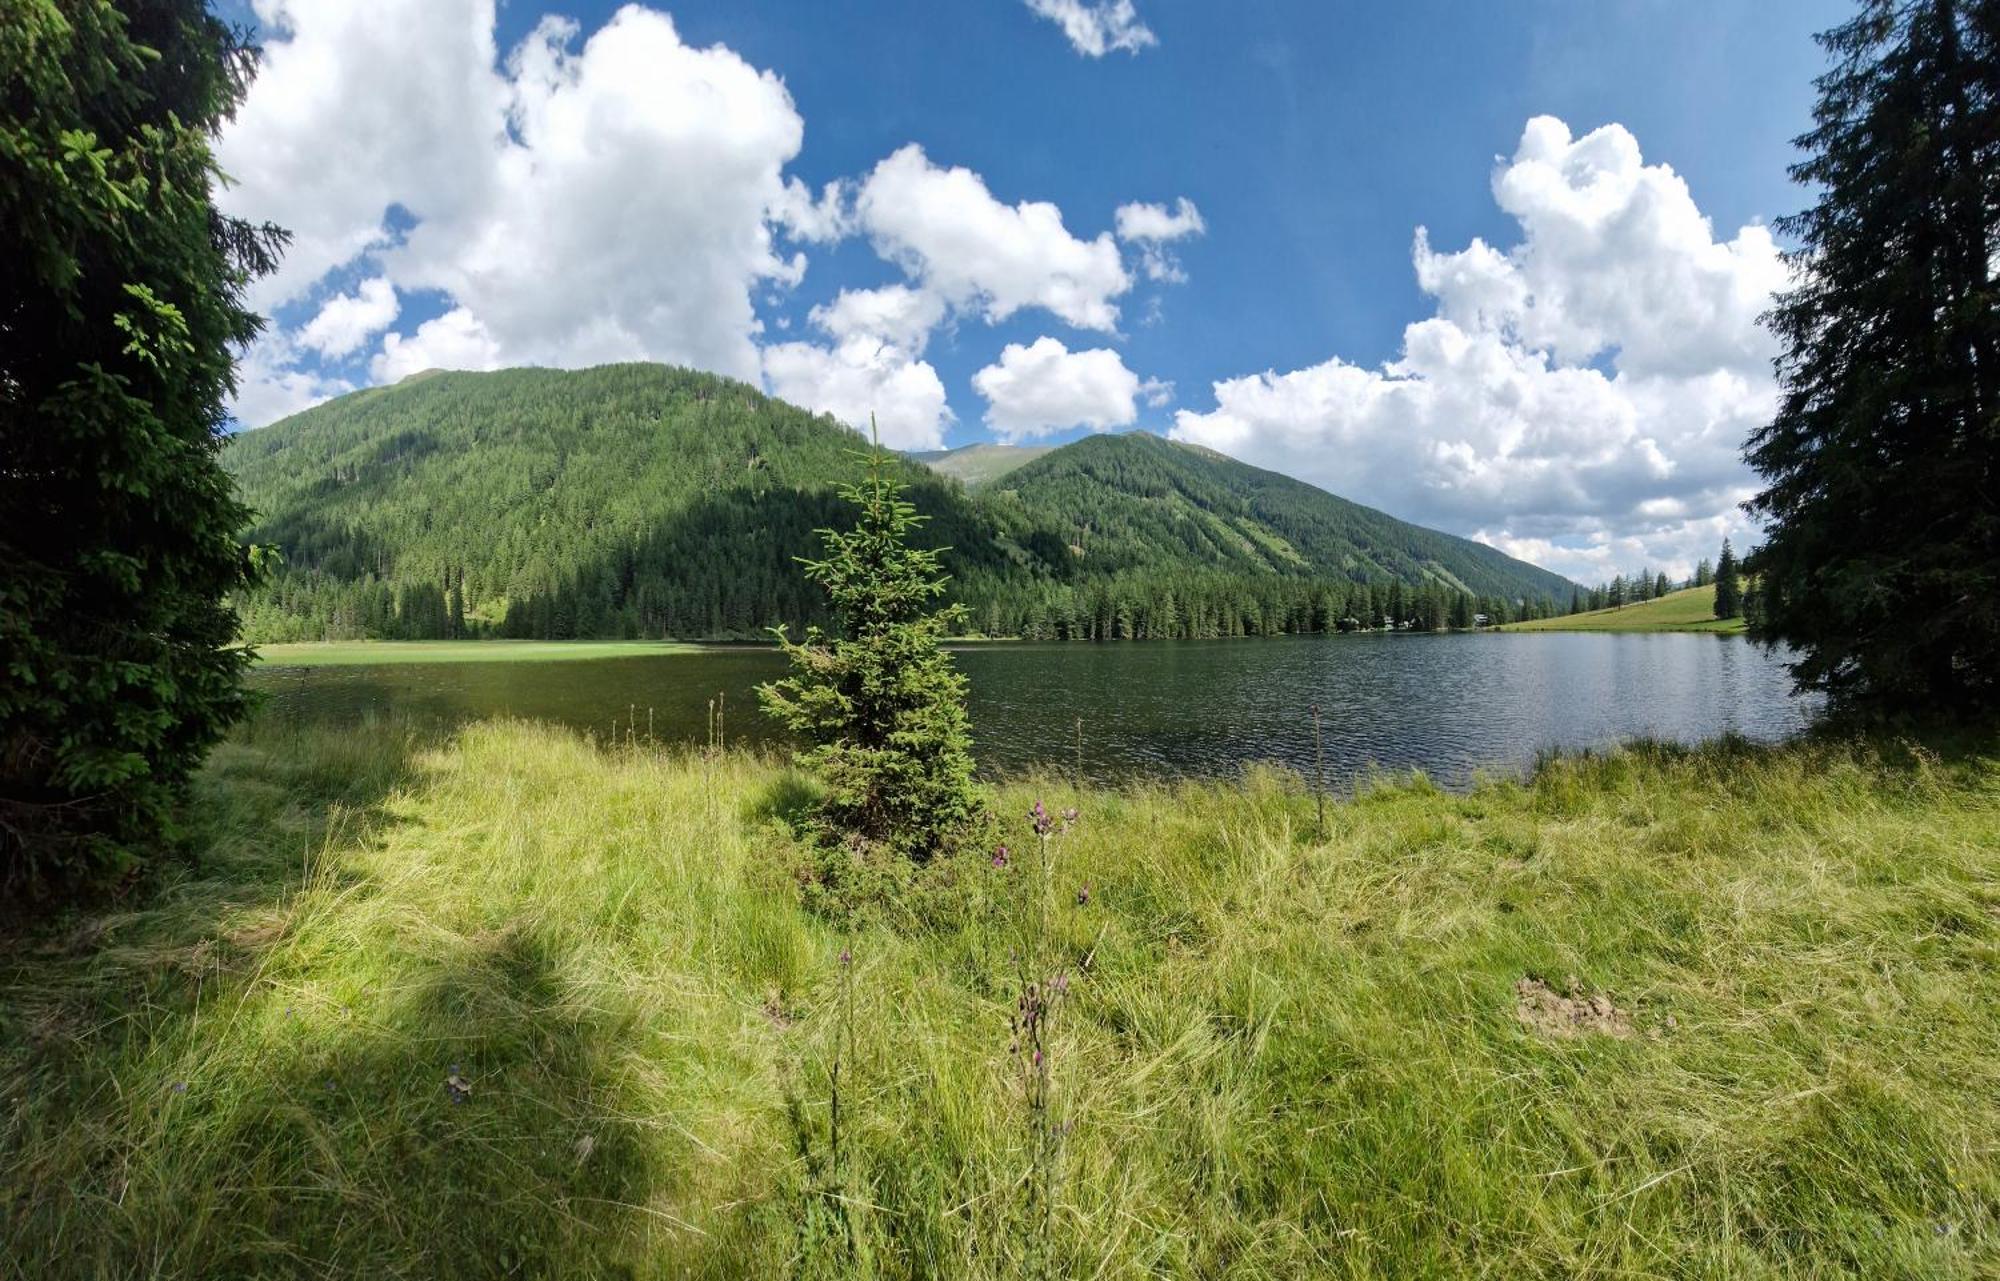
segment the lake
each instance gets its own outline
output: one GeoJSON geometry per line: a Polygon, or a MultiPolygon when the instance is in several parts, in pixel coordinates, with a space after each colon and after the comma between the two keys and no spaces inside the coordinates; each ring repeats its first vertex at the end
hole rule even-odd
{"type": "MultiPolygon", "coordinates": [[[[1311,775],[1314,757],[1310,705],[1322,707],[1328,781],[1346,781],[1373,768],[1423,771],[1447,786],[1464,786],[1476,771],[1519,772],[1544,749],[1601,747],[1642,735],[1691,742],[1727,733],[1775,741],[1808,724],[1816,704],[1792,695],[1782,658],[1738,637],[1693,634],[1486,633],[1482,634],[1305,636],[1221,641],[967,645],[955,652],[970,681],[977,754],[987,772],[1015,773],[1036,766],[1072,767],[1080,752],[1084,773],[1101,782],[1136,776],[1236,777],[1249,761],[1278,761],[1311,775]]],[[[570,662],[525,661],[257,669],[251,681],[270,700],[266,713],[297,721],[357,725],[388,714],[449,724],[497,714],[539,718],[606,735],[695,743],[707,741],[711,703],[719,697],[728,742],[770,744],[780,737],[757,710],[753,687],[785,672],[783,657],[771,648],[717,646],[689,653],[570,662]]]]}

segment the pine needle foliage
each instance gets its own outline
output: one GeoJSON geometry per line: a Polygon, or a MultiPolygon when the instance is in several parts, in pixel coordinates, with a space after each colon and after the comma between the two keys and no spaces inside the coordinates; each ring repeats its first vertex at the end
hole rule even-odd
{"type": "Polygon", "coordinates": [[[209,141],[246,92],[254,52],[199,0],[0,0],[0,895],[114,880],[176,843],[177,808],[204,753],[244,710],[239,674],[249,661],[226,598],[258,577],[238,535],[251,517],[218,459],[234,377],[231,350],[253,338],[262,324],[243,302],[246,283],[274,267],[284,233],[220,215],[211,196],[220,179],[209,141]]]}
{"type": "Polygon", "coordinates": [[[810,626],[797,643],[783,626],[774,630],[795,672],[758,690],[766,711],[807,743],[798,758],[827,788],[816,819],[824,839],[863,851],[887,850],[921,863],[959,846],[984,824],[987,810],[976,785],[966,698],[967,683],[940,642],[965,622],[963,605],[939,603],[950,580],[940,567],[941,550],[913,546],[912,536],[925,519],[907,498],[890,454],[878,447],[864,454],[865,478],[841,490],[859,516],[852,530],[820,530],[825,556],[803,562],[807,577],[825,590],[837,620],[837,635],[810,626]]]}
{"type": "Polygon", "coordinates": [[[1750,506],[1770,522],[1771,535],[1748,565],[1757,578],[1758,634],[1796,648],[1795,678],[1851,710],[1877,713],[1981,712],[2000,706],[2000,228],[2000,3],[1995,0],[1865,0],[1852,20],[1819,36],[1833,63],[1819,79],[1814,129],[1797,141],[1806,155],[1790,172],[1818,193],[1813,207],[1778,224],[1796,243],[1797,286],[1780,297],[1769,319],[1786,348],[1777,365],[1783,397],[1773,422],[1751,438],[1749,458],[1767,485],[1750,506]]]}

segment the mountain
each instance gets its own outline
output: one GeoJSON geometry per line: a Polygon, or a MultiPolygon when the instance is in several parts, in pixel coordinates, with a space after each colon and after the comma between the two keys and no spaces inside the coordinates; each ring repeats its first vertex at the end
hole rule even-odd
{"type": "Polygon", "coordinates": [[[969,490],[997,480],[1025,464],[1053,452],[1054,446],[1021,446],[990,443],[976,443],[954,449],[912,452],[907,455],[942,474],[959,479],[969,490]]]}
{"type": "MultiPolygon", "coordinates": [[[[816,550],[815,530],[849,519],[837,487],[855,476],[866,446],[850,429],[726,378],[657,365],[627,364],[577,371],[428,372],[395,385],[353,393],[232,440],[223,457],[258,516],[248,539],[280,548],[284,564],[267,587],[239,603],[250,640],[362,635],[423,637],[486,632],[517,636],[752,635],[775,623],[820,620],[821,602],[795,559],[816,550]]],[[[1436,623],[1460,592],[1491,598],[1486,613],[1569,596],[1567,581],[1477,544],[1426,530],[1211,452],[1136,434],[1086,439],[983,476],[976,488],[907,458],[892,462],[928,521],[923,538],[946,551],[954,591],[984,631],[1070,637],[1234,634],[1370,624],[1390,617],[1436,623]]]]}
{"type": "Polygon", "coordinates": [[[1083,562],[1102,574],[1150,568],[1165,560],[1246,575],[1311,575],[1366,580],[1434,581],[1474,596],[1567,598],[1574,583],[1482,544],[1399,520],[1289,477],[1247,465],[1209,449],[1135,432],[1085,438],[1020,465],[985,490],[989,502],[1017,509],[1025,525],[1066,531],[1083,562]]]}

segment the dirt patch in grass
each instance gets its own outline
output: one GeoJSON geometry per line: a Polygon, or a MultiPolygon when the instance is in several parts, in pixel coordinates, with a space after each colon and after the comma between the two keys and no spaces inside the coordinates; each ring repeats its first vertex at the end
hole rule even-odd
{"type": "Polygon", "coordinates": [[[793,1011],[787,1007],[780,992],[774,990],[768,992],[762,1006],[762,1012],[772,1027],[779,1032],[788,1031],[796,1021],[793,1011]]]}
{"type": "Polygon", "coordinates": [[[1598,1033],[1622,1039],[1633,1036],[1636,1030],[1631,1017],[1602,993],[1587,994],[1576,976],[1568,976],[1560,990],[1537,978],[1524,977],[1514,985],[1517,997],[1516,1016],[1525,1028],[1540,1035],[1567,1038],[1598,1033]]]}

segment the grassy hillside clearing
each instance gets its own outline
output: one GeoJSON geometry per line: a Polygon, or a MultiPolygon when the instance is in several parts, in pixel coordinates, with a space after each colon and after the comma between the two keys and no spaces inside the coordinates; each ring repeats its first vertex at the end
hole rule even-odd
{"type": "Polygon", "coordinates": [[[1742,618],[1723,620],[1714,617],[1714,588],[1712,584],[1678,591],[1645,602],[1614,608],[1511,624],[1504,629],[1520,631],[1685,631],[1739,634],[1745,630],[1742,618]]]}
{"type": "Polygon", "coordinates": [[[953,449],[913,452],[909,456],[943,474],[955,477],[970,489],[998,479],[1025,464],[1052,452],[1055,446],[1024,446],[989,443],[976,443],[953,449]]]}
{"type": "Polygon", "coordinates": [[[602,750],[547,727],[494,722],[432,742],[393,729],[338,738],[265,723],[222,748],[200,784],[202,857],[142,900],[9,931],[0,948],[0,1277],[964,1276],[1191,1277],[1971,1277],[2000,1271],[2000,759],[1861,747],[1654,749],[1549,763],[1533,781],[1449,796],[1419,781],[1380,785],[1332,809],[1320,839],[1310,798],[1289,778],[1079,794],[1049,779],[1001,791],[1013,854],[944,868],[890,917],[848,928],[801,908],[802,853],[785,821],[811,793],[795,773],[759,759],[602,750]],[[1045,1033],[1051,1104],[1031,1113],[1032,1070],[1009,1044],[1023,976],[1066,974],[1045,1033]],[[1019,817],[1034,797],[1082,812],[1045,867],[1019,817]],[[839,1157],[832,1156],[830,1067],[841,1052],[839,1157]]]}

